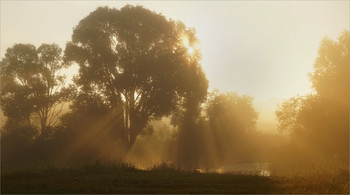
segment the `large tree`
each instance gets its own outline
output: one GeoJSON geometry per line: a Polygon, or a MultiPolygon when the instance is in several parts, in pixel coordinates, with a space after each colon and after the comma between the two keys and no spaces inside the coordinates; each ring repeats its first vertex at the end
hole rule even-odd
{"type": "Polygon", "coordinates": [[[291,133],[292,139],[302,147],[307,147],[315,155],[319,157],[334,158],[347,163],[349,152],[349,105],[350,93],[349,80],[350,58],[349,31],[346,31],[335,41],[326,38],[322,41],[314,67],[314,71],[310,76],[315,93],[304,96],[291,98],[289,101],[284,102],[276,112],[280,125],[280,130],[291,133]]]}
{"type": "Polygon", "coordinates": [[[8,130],[12,128],[24,126],[40,126],[41,133],[45,133],[46,128],[57,123],[59,111],[58,104],[60,104],[62,98],[64,81],[65,77],[60,74],[60,70],[65,66],[62,62],[62,50],[58,45],[52,44],[42,44],[37,50],[34,45],[26,44],[17,44],[12,47],[8,48],[4,58],[1,60],[1,107],[8,119],[5,126],[8,130]]]}
{"type": "Polygon", "coordinates": [[[80,22],[74,29],[71,42],[67,44],[65,54],[66,60],[79,64],[79,77],[75,80],[78,90],[77,97],[80,101],[75,101],[73,108],[87,107],[88,102],[98,102],[108,107],[110,111],[114,111],[123,124],[121,131],[122,140],[130,146],[134,143],[137,136],[151,119],[171,114],[176,106],[182,105],[186,111],[187,105],[199,105],[205,98],[207,91],[208,83],[200,65],[200,52],[197,46],[198,42],[193,29],[188,28],[180,22],[169,21],[163,16],[139,6],[133,6],[127,5],[119,10],[106,7],[98,8],[80,22]]]}

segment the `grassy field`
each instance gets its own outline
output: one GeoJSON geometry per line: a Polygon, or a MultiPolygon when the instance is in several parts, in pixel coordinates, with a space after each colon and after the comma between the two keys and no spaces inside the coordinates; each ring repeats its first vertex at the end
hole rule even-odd
{"type": "Polygon", "coordinates": [[[16,170],[2,169],[1,180],[1,193],[9,194],[32,193],[38,194],[43,193],[47,194],[52,193],[56,194],[67,193],[71,193],[75,194],[82,193],[86,194],[91,193],[97,194],[110,193],[196,193],[204,194],[211,193],[224,193],[228,194],[247,193],[316,193],[349,194],[349,176],[347,171],[334,176],[323,174],[295,177],[279,177],[273,176],[269,177],[225,174],[213,174],[185,171],[180,171],[168,168],[148,170],[149,171],[139,170],[126,166],[113,166],[91,165],[70,168],[37,168],[16,170]]]}

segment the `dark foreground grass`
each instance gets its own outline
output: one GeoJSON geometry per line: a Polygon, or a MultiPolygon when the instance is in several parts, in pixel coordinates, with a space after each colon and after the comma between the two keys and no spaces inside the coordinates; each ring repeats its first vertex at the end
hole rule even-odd
{"type": "Polygon", "coordinates": [[[316,193],[349,194],[349,180],[348,173],[344,172],[336,176],[322,175],[317,175],[298,177],[270,177],[239,175],[225,174],[212,174],[187,171],[180,171],[172,169],[158,169],[145,171],[126,166],[108,166],[94,165],[92,166],[83,166],[72,168],[47,168],[33,169],[11,170],[2,169],[1,182],[1,193],[13,194],[28,193],[38,194],[45,193],[63,194],[64,193],[77,194],[81,193],[85,194],[92,193],[96,194],[117,193],[175,193],[179,194],[184,193],[197,193],[201,194],[216,193],[235,194],[250,193],[257,193],[261,194],[266,193],[316,193]]]}

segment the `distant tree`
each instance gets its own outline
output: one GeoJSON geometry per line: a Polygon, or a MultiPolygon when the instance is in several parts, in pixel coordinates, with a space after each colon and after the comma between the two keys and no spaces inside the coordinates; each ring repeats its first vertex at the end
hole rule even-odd
{"type": "MultiPolygon", "coordinates": [[[[199,50],[194,46],[198,42],[193,29],[186,28],[182,23],[168,20],[163,16],[155,13],[140,6],[133,6],[128,5],[118,10],[105,7],[98,8],[88,16],[80,21],[73,31],[72,41],[68,43],[65,52],[66,61],[75,62],[80,66],[79,76],[76,80],[78,91],[73,107],[76,111],[90,107],[88,102],[108,108],[110,112],[116,112],[115,120],[120,120],[122,124],[121,133],[122,138],[127,145],[131,146],[149,121],[154,118],[170,115],[176,106],[181,105],[188,109],[185,105],[199,105],[205,98],[207,91],[208,83],[199,63],[201,56],[199,50]]],[[[90,110],[86,109],[87,112],[94,112],[90,110]]]]}
{"type": "Polygon", "coordinates": [[[62,50],[56,44],[42,44],[37,50],[34,45],[26,44],[17,44],[12,47],[7,49],[5,56],[1,62],[1,107],[8,119],[4,128],[8,130],[16,127],[31,126],[39,125],[41,134],[47,133],[47,128],[54,125],[57,121],[60,110],[58,107],[63,97],[63,86],[65,77],[60,74],[60,71],[64,66],[61,59],[62,50]]]}
{"type": "Polygon", "coordinates": [[[207,116],[213,139],[213,147],[215,151],[217,160],[223,162],[234,159],[237,160],[247,160],[246,156],[249,156],[249,151],[245,149],[250,145],[248,138],[255,132],[255,127],[258,114],[253,107],[252,102],[253,98],[249,96],[243,95],[241,96],[235,93],[218,94],[214,92],[208,102],[207,109],[207,116]]]}
{"type": "Polygon", "coordinates": [[[258,116],[257,112],[254,109],[252,103],[253,98],[249,96],[243,95],[241,96],[236,93],[232,93],[222,94],[216,94],[214,93],[208,103],[207,108],[207,116],[209,120],[211,125],[217,128],[223,127],[227,125],[231,129],[235,129],[232,131],[243,132],[247,132],[255,130],[256,121],[258,116]]]}
{"type": "Polygon", "coordinates": [[[334,41],[328,38],[324,39],[321,44],[318,53],[318,57],[315,62],[314,67],[314,72],[310,76],[313,86],[317,93],[320,97],[341,105],[343,108],[349,105],[349,73],[350,61],[349,57],[350,53],[350,43],[349,45],[350,40],[349,31],[344,31],[337,41],[334,41]]]}
{"type": "Polygon", "coordinates": [[[314,88],[316,93],[300,97],[295,97],[283,103],[276,112],[280,130],[291,134],[293,139],[316,154],[328,158],[336,156],[337,159],[348,162],[349,148],[349,95],[350,91],[349,84],[350,50],[350,40],[349,31],[345,31],[338,39],[338,41],[334,41],[326,38],[322,41],[314,67],[314,71],[310,76],[314,88]]]}

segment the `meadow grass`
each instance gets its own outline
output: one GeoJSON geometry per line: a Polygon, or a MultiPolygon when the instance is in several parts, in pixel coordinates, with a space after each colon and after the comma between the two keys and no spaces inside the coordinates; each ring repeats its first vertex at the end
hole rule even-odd
{"type": "Polygon", "coordinates": [[[10,194],[32,193],[39,194],[61,194],[66,193],[75,194],[84,193],[82,194],[134,193],[174,193],[178,194],[185,193],[198,193],[202,194],[215,193],[235,194],[250,193],[267,194],[296,193],[318,193],[349,194],[349,176],[347,171],[340,172],[338,175],[331,175],[323,174],[283,177],[272,176],[268,177],[238,174],[199,173],[198,171],[189,171],[177,170],[176,168],[162,165],[154,167],[148,170],[139,170],[128,164],[109,165],[93,164],[84,164],[84,165],[65,167],[46,167],[14,169],[2,169],[1,180],[1,193],[10,194]]]}

